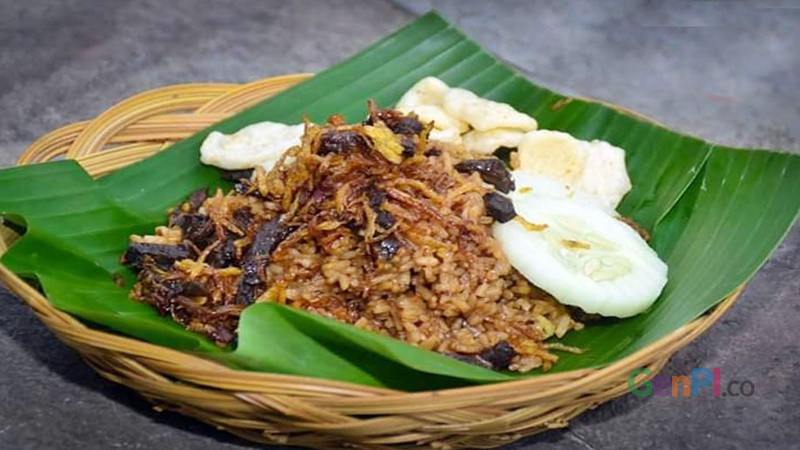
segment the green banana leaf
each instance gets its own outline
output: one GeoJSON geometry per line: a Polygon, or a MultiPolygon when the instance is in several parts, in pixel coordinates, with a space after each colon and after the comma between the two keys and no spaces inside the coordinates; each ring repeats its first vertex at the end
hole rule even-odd
{"type": "Polygon", "coordinates": [[[199,187],[230,188],[214,169],[199,164],[198,147],[210,130],[233,132],[253,122],[269,120],[298,124],[304,114],[317,122],[336,112],[355,122],[364,116],[366,99],[390,106],[421,77],[432,75],[486,97],[506,102],[538,119],[541,128],[566,131],[582,139],[602,139],[624,148],[634,188],[619,209],[652,231],[654,248],[670,267],[669,281],[663,294],[647,312],[626,320],[601,320],[568,335],[561,342],[587,349],[582,355],[563,354],[553,371],[602,366],[644,347],[704,313],[747,280],[757,271],[797,218],[800,207],[800,156],[776,152],[734,149],[714,145],[623,114],[602,104],[566,98],[532,83],[492,56],[435,13],[430,13],[351,58],[282,93],[134,165],[94,181],[73,160],[0,170],[0,212],[7,225],[26,233],[2,258],[2,263],[21,276],[37,281],[55,306],[91,324],[165,346],[200,354],[237,368],[320,377],[413,391],[500,381],[541,374],[518,375],[493,372],[314,315],[273,304],[256,304],[244,310],[236,350],[220,349],[203,336],[186,331],[148,306],[130,300],[127,294],[134,281],[133,274],[118,262],[131,233],[146,233],[165,221],[165,211],[199,187]],[[121,275],[126,282],[121,288],[113,279],[121,275]]]}

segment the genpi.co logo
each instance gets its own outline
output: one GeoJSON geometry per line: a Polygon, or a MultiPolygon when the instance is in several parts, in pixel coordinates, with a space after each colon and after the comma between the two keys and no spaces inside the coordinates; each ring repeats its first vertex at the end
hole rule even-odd
{"type": "Polygon", "coordinates": [[[720,368],[709,369],[705,368],[693,368],[690,375],[676,375],[672,376],[664,375],[658,375],[647,381],[642,382],[637,389],[636,378],[642,374],[648,376],[652,375],[652,370],[645,368],[639,368],[632,371],[628,377],[628,387],[631,393],[640,397],[647,397],[651,395],[666,397],[670,396],[675,397],[691,397],[698,396],[702,387],[712,387],[713,397],[736,397],[740,396],[749,397],[755,393],[755,385],[749,380],[731,380],[723,384],[720,368]]]}

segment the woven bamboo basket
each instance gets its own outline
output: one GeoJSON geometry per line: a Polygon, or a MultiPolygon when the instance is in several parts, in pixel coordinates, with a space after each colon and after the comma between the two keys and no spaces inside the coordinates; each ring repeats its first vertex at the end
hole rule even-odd
{"type": "MultiPolygon", "coordinates": [[[[193,355],[87,327],[75,318],[54,308],[41,293],[0,264],[0,277],[62,341],[74,349],[103,377],[134,389],[161,409],[171,409],[252,441],[323,448],[349,447],[375,449],[391,447],[486,448],[500,446],[531,435],[567,426],[570,418],[628,392],[627,377],[634,368],[648,367],[654,376],[674,353],[702,334],[732,305],[744,287],[738,289],[708,314],[684,326],[646,348],[601,369],[585,369],[484,386],[415,393],[409,393],[312,378],[235,370],[193,355]]],[[[247,84],[186,84],[155,89],[121,101],[92,120],[66,125],[35,141],[17,161],[21,165],[66,158],[76,159],[91,175],[98,177],[147,157],[204,128],[310,77],[307,73],[265,79],[247,84]]],[[[0,255],[19,237],[4,228],[0,232],[0,255]]],[[[640,375],[637,384],[649,378],[640,375]]]]}

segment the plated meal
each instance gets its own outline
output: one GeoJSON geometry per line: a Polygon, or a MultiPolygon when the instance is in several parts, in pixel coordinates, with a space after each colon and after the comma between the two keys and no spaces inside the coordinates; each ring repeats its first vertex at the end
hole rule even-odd
{"type": "Polygon", "coordinates": [[[800,157],[784,152],[742,149],[713,144],[665,128],[614,106],[565,96],[535,84],[488,53],[439,15],[431,12],[356,55],[314,75],[285,75],[241,85],[196,84],[163,87],[118,103],[94,119],[68,125],[39,138],[20,158],[18,167],[0,170],[0,277],[62,341],[80,353],[101,376],[132,388],[153,402],[256,442],[324,448],[489,448],[568,424],[574,417],[647,381],[676,353],[721,318],[795,222],[800,210],[800,157]]]}
{"type": "Polygon", "coordinates": [[[626,170],[624,150],[602,141],[583,141],[563,132],[537,129],[537,121],[506,104],[482,98],[467,90],[450,87],[437,78],[427,77],[416,83],[391,110],[369,103],[364,121],[352,125],[336,114],[322,124],[256,123],[229,135],[212,131],[201,145],[201,162],[220,168],[236,185],[229,191],[207,192],[203,186],[169,212],[167,221],[151,235],[133,235],[122,261],[138,272],[131,296],[223,346],[235,345],[240,314],[251,304],[269,302],[287,305],[495,370],[525,372],[538,368],[548,369],[559,360],[554,351],[582,352],[557,340],[598,316],[631,317],[649,308],[667,284],[667,266],[647,244],[648,232],[615,209],[632,186],[626,170]]]}

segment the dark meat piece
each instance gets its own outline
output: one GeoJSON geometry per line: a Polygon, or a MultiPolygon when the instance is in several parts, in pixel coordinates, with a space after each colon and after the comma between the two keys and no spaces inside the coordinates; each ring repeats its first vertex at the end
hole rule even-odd
{"type": "Polygon", "coordinates": [[[398,116],[394,117],[390,117],[384,120],[386,124],[395,134],[408,135],[418,135],[423,131],[424,127],[422,123],[417,118],[408,116],[398,116]]]}
{"type": "Polygon", "coordinates": [[[235,210],[233,213],[234,224],[238,227],[243,231],[247,230],[252,222],[253,216],[249,208],[245,207],[235,210]]]}
{"type": "Polygon", "coordinates": [[[176,260],[186,259],[192,256],[190,251],[182,245],[175,245],[131,242],[121,260],[122,264],[127,264],[133,267],[140,268],[147,258],[158,266],[165,269],[170,267],[176,260]]]}
{"type": "Polygon", "coordinates": [[[400,142],[403,148],[402,155],[403,157],[407,158],[411,157],[415,154],[416,150],[416,145],[413,140],[406,136],[401,136],[400,142]]]}
{"type": "Polygon", "coordinates": [[[511,345],[506,341],[501,341],[494,346],[485,350],[477,355],[453,353],[447,355],[460,361],[498,371],[507,370],[511,362],[517,353],[511,345]]]}
{"type": "Polygon", "coordinates": [[[376,221],[377,225],[384,229],[389,229],[395,224],[396,220],[392,214],[387,211],[380,211],[376,217],[376,221]]]}
{"type": "Polygon", "coordinates": [[[586,322],[597,321],[603,319],[603,316],[593,313],[587,313],[582,309],[578,307],[571,306],[567,306],[568,311],[570,316],[575,320],[581,322],[586,322]]]}
{"type": "Polygon", "coordinates": [[[180,294],[190,297],[194,297],[205,296],[209,293],[205,286],[195,281],[190,281],[183,282],[180,286],[180,294]]]}
{"type": "Polygon", "coordinates": [[[240,281],[235,299],[236,304],[252,304],[256,298],[263,289],[264,285],[263,281],[259,278],[259,261],[253,260],[247,260],[242,265],[242,277],[240,281]]]}
{"type": "Polygon", "coordinates": [[[517,151],[517,148],[506,147],[502,146],[495,150],[494,155],[495,156],[502,161],[506,162],[510,161],[511,157],[511,153],[517,151]]]}
{"type": "Polygon", "coordinates": [[[187,201],[190,211],[194,212],[198,210],[203,203],[208,197],[207,191],[204,187],[193,192],[189,197],[187,201]]]}
{"type": "Polygon", "coordinates": [[[176,297],[182,295],[189,297],[194,297],[207,295],[208,293],[207,289],[202,284],[195,281],[189,281],[177,279],[154,279],[153,282],[157,287],[159,293],[168,298],[176,297]]]}
{"type": "Polygon", "coordinates": [[[492,368],[498,371],[507,370],[512,360],[517,354],[514,348],[506,341],[501,341],[494,346],[485,350],[480,354],[480,358],[490,363],[492,368]]]}
{"type": "Polygon", "coordinates": [[[515,184],[508,169],[502,161],[496,158],[489,158],[485,159],[467,160],[455,165],[455,169],[463,173],[468,173],[477,172],[483,181],[492,185],[498,190],[505,193],[515,189],[515,184]]]}
{"type": "Polygon", "coordinates": [[[362,134],[354,131],[328,131],[322,135],[320,145],[318,152],[319,155],[325,155],[331,153],[337,153],[367,148],[367,142],[362,134]]]}
{"type": "Polygon", "coordinates": [[[383,240],[378,243],[378,248],[377,252],[379,257],[383,259],[388,260],[394,257],[394,256],[399,250],[402,245],[398,239],[393,236],[390,236],[383,240]]]}
{"type": "Polygon", "coordinates": [[[243,272],[235,300],[239,304],[251,304],[263,289],[264,284],[259,275],[264,266],[268,263],[269,254],[296,228],[287,227],[277,218],[262,225],[255,237],[242,265],[243,272]]]}
{"type": "Polygon", "coordinates": [[[185,213],[181,213],[174,216],[170,220],[170,226],[176,226],[180,227],[183,233],[183,238],[188,240],[195,244],[198,248],[203,248],[207,246],[214,234],[214,227],[212,221],[206,216],[199,214],[185,213]]]}
{"type": "Polygon", "coordinates": [[[436,148],[432,148],[428,150],[423,154],[427,157],[436,157],[441,156],[442,152],[442,150],[436,148]]]}
{"type": "Polygon", "coordinates": [[[254,169],[231,170],[227,170],[219,169],[222,178],[226,180],[231,181],[237,182],[241,180],[249,180],[251,177],[254,169]]]}
{"type": "Polygon", "coordinates": [[[232,266],[237,262],[236,249],[234,243],[238,236],[232,233],[227,233],[226,239],[214,248],[209,255],[206,261],[212,266],[218,268],[222,268],[232,266]]]}
{"type": "Polygon", "coordinates": [[[234,190],[236,193],[246,195],[250,190],[252,186],[250,180],[242,180],[234,185],[234,190]]]}
{"type": "Polygon", "coordinates": [[[386,199],[387,195],[385,191],[377,188],[374,185],[369,187],[367,191],[368,204],[373,211],[379,212],[381,206],[386,199]]]}
{"type": "Polygon", "coordinates": [[[179,295],[183,292],[183,284],[180,280],[174,279],[166,279],[162,277],[154,276],[151,283],[154,285],[156,291],[164,297],[170,299],[179,295]]]}
{"type": "Polygon", "coordinates": [[[169,313],[173,299],[180,295],[181,291],[181,285],[177,280],[165,279],[164,278],[149,272],[146,267],[140,274],[139,281],[142,285],[147,287],[149,302],[155,306],[160,315],[164,316],[169,313]]]}
{"type": "Polygon", "coordinates": [[[504,223],[513,219],[516,215],[512,201],[508,198],[496,192],[492,192],[484,195],[484,202],[488,214],[500,223],[504,223]]]}
{"type": "Polygon", "coordinates": [[[234,340],[236,336],[228,329],[222,325],[218,325],[209,333],[210,337],[220,344],[226,345],[230,343],[234,340]]]}
{"type": "Polygon", "coordinates": [[[277,218],[272,220],[263,224],[258,231],[248,252],[247,259],[254,259],[266,257],[290,234],[296,229],[293,227],[287,227],[277,218]]]}
{"type": "Polygon", "coordinates": [[[398,111],[390,109],[372,110],[369,118],[363,123],[366,125],[373,125],[378,121],[382,122],[396,134],[403,135],[418,135],[424,130],[424,125],[414,116],[410,116],[404,115],[398,111]]]}

